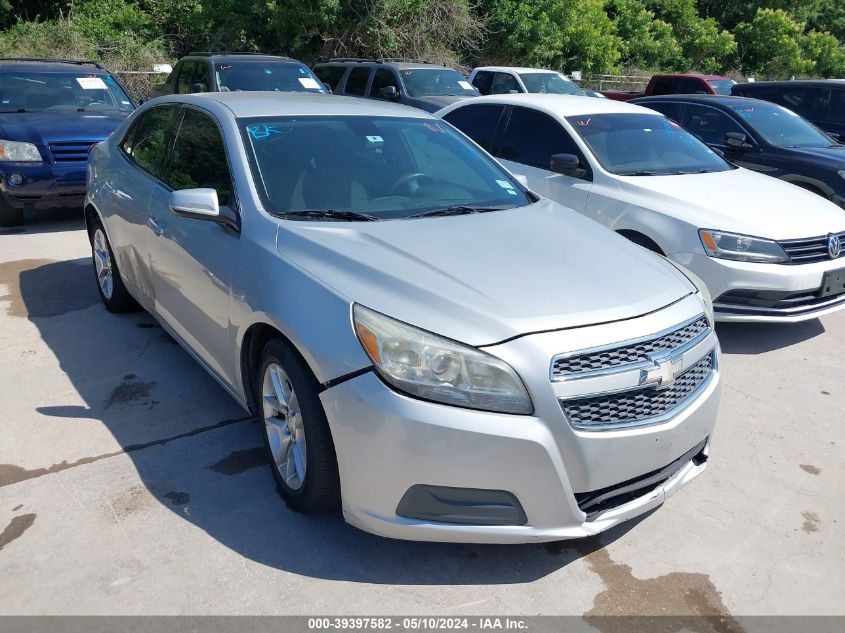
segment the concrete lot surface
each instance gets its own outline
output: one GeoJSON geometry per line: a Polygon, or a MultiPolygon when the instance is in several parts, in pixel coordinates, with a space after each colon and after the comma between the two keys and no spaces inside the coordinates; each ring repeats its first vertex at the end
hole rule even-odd
{"type": "Polygon", "coordinates": [[[725,389],[708,471],[655,512],[595,540],[524,546],[444,545],[393,541],[370,536],[344,524],[339,516],[312,518],[290,513],[277,495],[260,450],[260,429],[208,375],[144,313],[112,316],[100,305],[90,264],[88,243],[76,213],[42,215],[21,230],[0,231],[0,614],[634,614],[694,614],[734,616],[760,614],[845,614],[845,312],[794,326],[720,325],[725,389]]]}

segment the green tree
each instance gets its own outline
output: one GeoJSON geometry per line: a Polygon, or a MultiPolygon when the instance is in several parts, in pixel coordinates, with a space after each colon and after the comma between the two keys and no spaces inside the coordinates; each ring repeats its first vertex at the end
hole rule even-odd
{"type": "Polygon", "coordinates": [[[768,78],[785,78],[811,72],[814,67],[814,62],[803,58],[800,41],[805,26],[793,19],[782,9],[764,9],[760,8],[751,22],[740,23],[735,30],[743,72],[758,74],[768,78]]]}
{"type": "Polygon", "coordinates": [[[675,36],[671,25],[665,21],[657,18],[640,0],[609,0],[605,6],[605,10],[612,21],[620,40],[620,50],[622,61],[625,65],[641,68],[651,68],[664,70],[677,69],[686,64],[682,48],[675,36]]]}
{"type": "Polygon", "coordinates": [[[812,60],[815,64],[815,72],[822,77],[845,77],[845,47],[836,37],[829,33],[810,30],[801,40],[801,46],[803,57],[808,60],[812,60]]]}
{"type": "Polygon", "coordinates": [[[712,73],[721,71],[729,66],[737,50],[736,42],[732,34],[720,28],[714,18],[702,18],[699,14],[695,0],[652,0],[650,7],[657,17],[672,25],[674,34],[682,49],[686,68],[712,73]]]}
{"type": "Polygon", "coordinates": [[[489,34],[488,56],[499,61],[564,70],[582,69],[588,72],[607,72],[614,68],[620,58],[621,41],[600,0],[539,0],[535,2],[524,2],[520,0],[484,0],[480,6],[486,21],[489,34]]]}

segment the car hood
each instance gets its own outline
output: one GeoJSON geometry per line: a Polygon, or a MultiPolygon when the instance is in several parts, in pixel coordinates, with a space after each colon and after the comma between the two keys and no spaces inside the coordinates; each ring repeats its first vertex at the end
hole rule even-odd
{"type": "Polygon", "coordinates": [[[447,337],[473,345],[487,345],[534,332],[575,327],[627,319],[653,312],[695,292],[693,284],[669,263],[586,218],[545,199],[529,206],[503,211],[469,215],[351,223],[284,221],[278,225],[277,251],[349,299],[403,321],[447,337]]]}
{"type": "Polygon", "coordinates": [[[89,112],[65,111],[38,111],[36,112],[10,113],[0,114],[0,138],[43,145],[56,141],[102,141],[123,122],[128,113],[116,111],[93,111],[89,112]]]}
{"type": "Polygon", "coordinates": [[[469,98],[474,98],[470,95],[465,95],[461,96],[455,95],[439,95],[441,96],[407,97],[402,103],[413,106],[424,110],[433,113],[453,103],[469,98]]]}
{"type": "Polygon", "coordinates": [[[839,169],[845,167],[845,145],[833,145],[833,146],[810,148],[805,147],[801,148],[788,148],[790,152],[797,156],[801,156],[813,159],[815,163],[828,166],[839,169]]]}
{"type": "Polygon", "coordinates": [[[625,200],[683,220],[698,227],[728,231],[778,240],[811,237],[845,230],[845,211],[822,197],[786,182],[741,168],[729,171],[701,174],[659,176],[617,177],[617,182],[625,194],[625,200]]]}

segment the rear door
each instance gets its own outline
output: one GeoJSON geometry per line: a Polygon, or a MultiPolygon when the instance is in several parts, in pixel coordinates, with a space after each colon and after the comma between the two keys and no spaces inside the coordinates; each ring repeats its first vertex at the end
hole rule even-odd
{"type": "Polygon", "coordinates": [[[349,96],[365,96],[369,78],[371,67],[365,66],[356,66],[351,68],[344,84],[342,94],[349,96]]]}
{"type": "Polygon", "coordinates": [[[127,277],[126,281],[133,286],[141,300],[152,302],[154,293],[150,269],[149,249],[152,236],[148,206],[151,195],[162,177],[179,109],[178,104],[152,107],[138,117],[118,146],[118,155],[112,159],[111,167],[105,175],[104,190],[108,198],[108,208],[99,209],[106,217],[109,237],[119,267],[127,277]]]}
{"type": "Polygon", "coordinates": [[[818,118],[815,122],[817,126],[830,134],[834,134],[838,141],[845,143],[845,88],[834,87],[829,90],[827,99],[818,118]]]}
{"type": "Polygon", "coordinates": [[[183,106],[163,182],[157,185],[150,199],[150,215],[156,227],[156,235],[150,249],[152,255],[151,268],[155,292],[155,311],[201,358],[220,377],[230,384],[234,382],[234,370],[229,353],[229,301],[231,277],[239,244],[239,233],[213,221],[186,218],[175,214],[169,207],[170,193],[175,190],[207,187],[216,189],[220,205],[236,209],[237,202],[224,140],[219,124],[208,112],[192,106],[183,106]]]}
{"type": "Polygon", "coordinates": [[[499,146],[494,153],[513,174],[525,176],[531,189],[541,195],[584,213],[592,183],[591,173],[585,157],[567,130],[554,118],[542,112],[525,107],[513,106],[510,111],[499,146]],[[581,178],[558,174],[550,170],[551,155],[563,153],[577,155],[588,172],[581,178]]]}

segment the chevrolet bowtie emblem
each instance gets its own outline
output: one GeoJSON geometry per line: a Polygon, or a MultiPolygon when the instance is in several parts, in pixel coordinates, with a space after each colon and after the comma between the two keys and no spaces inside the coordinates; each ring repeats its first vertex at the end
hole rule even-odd
{"type": "Polygon", "coordinates": [[[654,364],[654,368],[642,369],[640,373],[640,385],[648,385],[655,384],[657,389],[665,389],[671,386],[675,381],[678,374],[681,370],[683,366],[683,361],[681,357],[673,359],[668,356],[656,356],[650,358],[654,364]]]}

